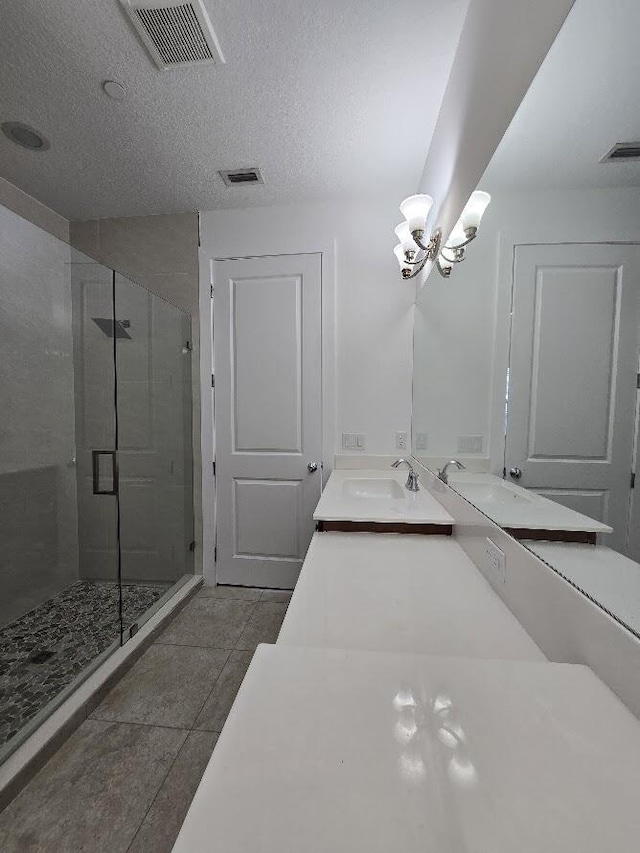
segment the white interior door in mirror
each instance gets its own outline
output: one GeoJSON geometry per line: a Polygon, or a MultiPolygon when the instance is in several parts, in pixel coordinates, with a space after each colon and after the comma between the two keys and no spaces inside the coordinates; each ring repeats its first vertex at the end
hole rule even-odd
{"type": "Polygon", "coordinates": [[[321,255],[311,254],[216,261],[214,280],[214,351],[215,373],[217,534],[217,579],[219,583],[279,588],[294,587],[314,529],[312,515],[321,493],[322,426],[321,371],[321,255]]]}
{"type": "Polygon", "coordinates": [[[638,349],[638,292],[640,285],[640,247],[629,245],[569,244],[517,246],[515,252],[505,468],[508,479],[512,468],[523,471],[518,483],[615,528],[607,544],[621,551],[625,546],[632,471],[638,349]]]}

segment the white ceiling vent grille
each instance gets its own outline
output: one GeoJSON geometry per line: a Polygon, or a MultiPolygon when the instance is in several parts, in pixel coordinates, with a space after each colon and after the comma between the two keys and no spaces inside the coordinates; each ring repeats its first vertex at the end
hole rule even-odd
{"type": "Polygon", "coordinates": [[[624,143],[618,143],[609,150],[601,160],[602,163],[636,161],[640,160],[640,142],[628,142],[624,143]]]}
{"type": "Polygon", "coordinates": [[[218,40],[209,17],[201,0],[192,0],[183,2],[168,0],[119,0],[155,64],[162,70],[194,64],[225,62],[218,40]]]}

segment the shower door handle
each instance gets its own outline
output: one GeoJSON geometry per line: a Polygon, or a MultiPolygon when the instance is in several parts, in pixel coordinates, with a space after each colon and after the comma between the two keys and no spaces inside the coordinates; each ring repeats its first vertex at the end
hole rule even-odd
{"type": "Polygon", "coordinates": [[[93,487],[93,495],[118,495],[118,471],[117,450],[92,450],[92,457],[93,487]],[[102,461],[106,457],[110,457],[110,466],[104,471],[102,461]],[[103,488],[104,480],[107,479],[110,488],[103,488]]]}

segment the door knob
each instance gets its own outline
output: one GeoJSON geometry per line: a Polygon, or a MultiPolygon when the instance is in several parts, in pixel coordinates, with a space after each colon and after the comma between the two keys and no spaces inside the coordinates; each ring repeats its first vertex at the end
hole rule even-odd
{"type": "Polygon", "coordinates": [[[309,462],[307,466],[309,472],[312,473],[316,472],[318,468],[318,463],[316,462],[309,462]]]}
{"type": "Polygon", "coordinates": [[[522,470],[518,467],[512,467],[509,471],[510,476],[515,479],[519,479],[522,475],[522,470]]]}

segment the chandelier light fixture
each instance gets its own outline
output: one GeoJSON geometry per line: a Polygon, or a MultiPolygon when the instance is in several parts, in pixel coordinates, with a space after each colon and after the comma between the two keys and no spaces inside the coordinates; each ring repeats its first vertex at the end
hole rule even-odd
{"type": "Polygon", "coordinates": [[[435,228],[427,242],[424,238],[426,221],[433,202],[431,196],[424,194],[410,196],[401,203],[400,210],[406,220],[396,227],[395,233],[399,241],[394,250],[404,280],[411,279],[419,274],[428,261],[435,261],[439,273],[447,279],[450,275],[454,264],[462,262],[465,258],[466,247],[476,238],[481,219],[491,199],[488,193],[477,190],[471,196],[447,241],[443,245],[441,228],[435,228]]]}

